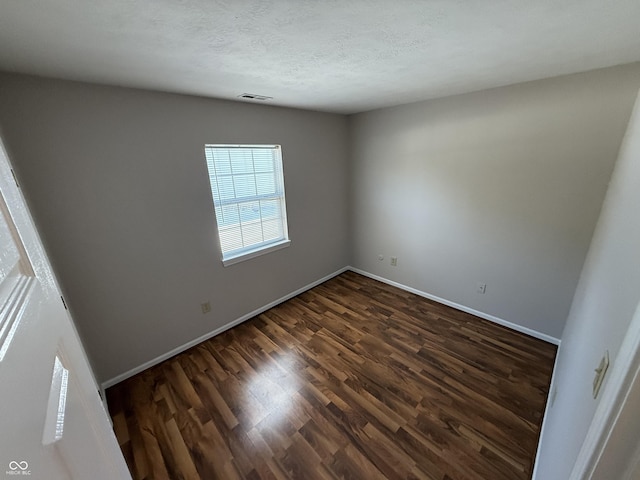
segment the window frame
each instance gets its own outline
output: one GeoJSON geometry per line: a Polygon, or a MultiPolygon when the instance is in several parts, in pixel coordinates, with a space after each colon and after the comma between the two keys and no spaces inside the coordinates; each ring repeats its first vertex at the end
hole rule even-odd
{"type": "MultiPolygon", "coordinates": [[[[291,242],[288,232],[283,159],[281,145],[275,144],[212,144],[206,143],[204,149],[206,166],[208,173],[208,180],[214,208],[214,214],[222,263],[225,267],[288,247],[291,242]],[[277,200],[280,214],[279,218],[282,236],[276,239],[270,240],[224,252],[218,213],[224,206],[237,205],[251,201],[267,200],[277,200]],[[274,152],[273,160],[274,194],[267,194],[261,195],[257,193],[257,182],[255,195],[251,196],[238,197],[223,201],[220,197],[220,177],[229,177],[251,175],[256,183],[257,181],[256,175],[260,173],[256,168],[255,161],[252,156],[252,169],[250,173],[234,173],[230,162],[231,173],[219,174],[216,170],[213,156],[210,164],[208,150],[223,149],[237,149],[257,150],[266,149],[274,152]],[[216,200],[216,187],[218,191],[218,200],[216,200]],[[211,182],[216,181],[216,186],[211,182]]],[[[261,216],[259,223],[263,228],[264,222],[261,216]]],[[[238,225],[242,225],[242,220],[238,217],[238,225]]],[[[236,189],[234,181],[234,196],[236,189]]]]}

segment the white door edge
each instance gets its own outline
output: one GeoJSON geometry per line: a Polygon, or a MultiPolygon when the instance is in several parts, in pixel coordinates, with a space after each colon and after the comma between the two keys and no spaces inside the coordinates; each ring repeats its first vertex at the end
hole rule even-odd
{"type": "Polygon", "coordinates": [[[583,480],[590,479],[598,463],[616,425],[630,392],[640,379],[640,304],[639,302],[618,354],[613,364],[608,381],[604,389],[602,398],[596,409],[595,414],[575,463],[569,480],[583,480]]]}

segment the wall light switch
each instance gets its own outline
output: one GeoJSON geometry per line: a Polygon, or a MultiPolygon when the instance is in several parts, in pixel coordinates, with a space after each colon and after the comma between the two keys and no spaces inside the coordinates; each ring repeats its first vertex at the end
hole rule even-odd
{"type": "Polygon", "coordinates": [[[593,381],[593,399],[597,398],[600,389],[604,378],[609,366],[609,355],[608,351],[606,351],[600,362],[599,366],[595,370],[596,374],[593,381]]]}

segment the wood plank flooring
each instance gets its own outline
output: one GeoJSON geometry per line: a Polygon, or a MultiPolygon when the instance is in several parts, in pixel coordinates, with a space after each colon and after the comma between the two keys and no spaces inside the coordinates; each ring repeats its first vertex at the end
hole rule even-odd
{"type": "Polygon", "coordinates": [[[107,396],[116,434],[134,479],[252,479],[348,479],[512,480],[529,479],[557,347],[348,271],[339,276],[228,331],[108,389],[107,396]]]}

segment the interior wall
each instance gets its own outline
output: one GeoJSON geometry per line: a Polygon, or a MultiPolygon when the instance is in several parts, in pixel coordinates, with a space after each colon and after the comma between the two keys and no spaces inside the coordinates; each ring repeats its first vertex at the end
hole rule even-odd
{"type": "Polygon", "coordinates": [[[348,264],[347,185],[347,128],[344,116],[249,104],[7,74],[0,75],[0,128],[8,151],[99,381],[111,379],[340,269],[348,264]],[[214,213],[203,150],[204,143],[282,144],[290,247],[225,268],[220,261],[214,213]],[[213,312],[203,315],[199,304],[210,300],[213,312]]]}
{"type": "MultiPolygon", "coordinates": [[[[592,383],[595,371],[605,351],[609,352],[611,365],[615,365],[616,357],[640,300],[640,217],[637,210],[640,205],[640,103],[638,103],[631,119],[602,209],[562,338],[554,374],[555,401],[548,407],[545,417],[543,434],[540,440],[536,478],[542,480],[554,478],[568,478],[602,395],[596,401],[592,397],[592,383]]],[[[605,391],[608,382],[606,377],[600,390],[605,391]]],[[[614,474],[605,478],[619,478],[614,474]]]]}
{"type": "Polygon", "coordinates": [[[369,112],[350,117],[350,157],[351,259],[356,268],[557,339],[561,336],[581,270],[640,81],[640,63],[625,66],[533,82],[369,112]],[[477,283],[486,283],[486,294],[477,293],[477,283]],[[397,266],[390,266],[390,256],[398,257],[397,266]]]}
{"type": "MultiPolygon", "coordinates": [[[[634,376],[629,387],[621,391],[625,394],[624,403],[621,407],[614,426],[609,433],[606,444],[603,449],[596,465],[593,469],[593,474],[590,480],[607,480],[611,479],[630,480],[637,480],[640,476],[640,438],[638,434],[640,430],[640,385],[640,362],[631,362],[630,374],[634,376]]],[[[640,323],[640,302],[635,311],[629,330],[635,329],[632,325],[640,323]]],[[[617,357],[621,358],[624,346],[624,339],[617,357]]],[[[625,340],[629,337],[630,332],[626,331],[625,340]]],[[[613,371],[610,378],[613,379],[613,371]]],[[[597,412],[594,419],[598,416],[597,412]]]]}
{"type": "Polygon", "coordinates": [[[0,128],[99,379],[108,380],[352,263],[355,267],[550,336],[560,336],[640,78],[640,63],[353,115],[347,124],[344,116],[0,73],[0,128]],[[202,144],[209,143],[279,143],[283,146],[291,247],[225,269],[220,263],[202,144]],[[214,312],[202,316],[199,305],[210,299],[214,312]],[[484,296],[475,292],[478,281],[488,285],[484,296]],[[389,266],[389,256],[398,256],[398,267],[389,266]]]}

